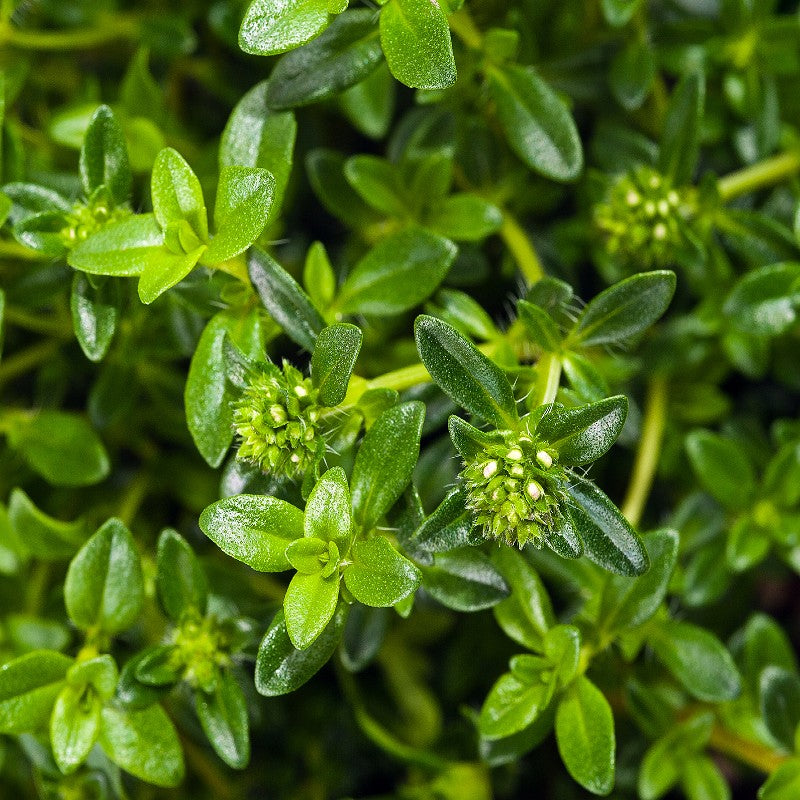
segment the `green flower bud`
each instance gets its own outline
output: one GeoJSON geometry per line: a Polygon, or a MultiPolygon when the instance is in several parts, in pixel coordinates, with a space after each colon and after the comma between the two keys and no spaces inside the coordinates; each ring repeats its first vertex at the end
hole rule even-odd
{"type": "Polygon", "coordinates": [[[673,188],[665,178],[649,167],[641,167],[611,182],[603,199],[593,208],[593,220],[607,255],[627,266],[636,266],[637,269],[663,265],[674,261],[676,253],[686,244],[688,226],[693,210],[687,191],[673,188]]]}
{"type": "Polygon", "coordinates": [[[317,402],[317,390],[309,379],[285,361],[282,370],[272,365],[254,375],[234,408],[234,429],[239,440],[238,458],[254,464],[266,473],[283,474],[293,478],[303,475],[312,465],[324,444],[319,428],[320,408],[317,402]]]}
{"type": "Polygon", "coordinates": [[[476,524],[482,527],[485,537],[521,547],[530,542],[541,547],[546,534],[558,525],[561,518],[561,507],[566,497],[565,485],[566,476],[546,442],[537,442],[529,437],[507,432],[501,442],[487,446],[482,454],[465,464],[461,474],[467,490],[467,506],[475,516],[476,524]]]}

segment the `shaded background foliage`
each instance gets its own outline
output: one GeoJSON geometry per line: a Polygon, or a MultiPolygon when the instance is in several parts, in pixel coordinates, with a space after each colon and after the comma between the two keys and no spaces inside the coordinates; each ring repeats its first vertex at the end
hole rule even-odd
{"type": "MultiPolygon", "coordinates": [[[[0,5],[4,110],[1,183],[43,185],[67,198],[66,216],[81,193],[77,156],[93,113],[105,102],[122,127],[133,176],[130,209],[143,216],[152,207],[150,177],[159,151],[174,147],[196,173],[209,210],[218,191],[220,151],[234,164],[259,132],[248,118],[222,135],[246,92],[257,110],[296,105],[264,139],[266,165],[286,191],[257,242],[303,286],[328,324],[345,315],[364,332],[355,373],[373,379],[418,362],[413,315],[426,310],[478,343],[512,378],[517,395],[549,402],[556,396],[539,392],[543,364],[555,352],[565,375],[558,399],[573,407],[623,393],[631,406],[618,445],[588,473],[644,532],[666,527],[679,532],[677,563],[648,618],[614,630],[609,618],[625,616],[600,570],[528,548],[525,558],[541,572],[561,623],[577,623],[592,648],[591,674],[616,713],[616,797],[656,796],[675,768],[688,798],[750,797],[780,767],[763,800],[784,800],[800,793],[795,731],[800,714],[797,671],[800,468],[798,411],[798,152],[800,40],[797,4],[760,2],[467,2],[467,11],[449,7],[458,80],[452,87],[447,58],[438,59],[432,87],[411,90],[380,65],[358,88],[308,100],[326,70],[307,70],[311,89],[279,77],[313,43],[286,56],[244,54],[237,38],[248,3],[11,2],[0,5]],[[582,343],[571,331],[586,301],[627,276],[665,268],[677,273],[677,290],[668,315],[645,334],[660,310],[633,332],[582,343]],[[388,263],[409,224],[433,252],[417,271],[360,298],[346,277],[367,253],[390,241],[373,263],[388,263]],[[691,651],[697,632],[705,627],[733,651],[737,667],[713,645],[691,651]],[[544,273],[567,282],[576,295],[551,303],[559,284],[528,290],[544,273]],[[545,122],[545,155],[520,135],[545,122]],[[710,663],[709,690],[686,675],[686,653],[698,673],[710,663]],[[437,158],[452,166],[453,177],[436,196],[437,158]],[[473,199],[443,216],[444,196],[461,191],[473,199]],[[649,447],[657,459],[651,476],[634,460],[649,447]],[[424,274],[431,282],[417,296],[402,294],[424,274]],[[527,113],[514,104],[528,92],[538,99],[527,113]]],[[[66,248],[18,222],[13,209],[0,237],[4,314],[0,477],[9,512],[0,516],[0,646],[4,662],[41,648],[77,654],[84,630],[123,667],[148,646],[158,645],[180,620],[157,589],[157,544],[163,528],[175,528],[198,553],[209,588],[208,612],[231,625],[225,634],[250,720],[250,765],[233,771],[209,747],[195,711],[190,682],[181,681],[163,703],[179,732],[188,772],[180,789],[160,789],[125,777],[99,754],[71,777],[59,777],[43,737],[4,735],[0,779],[7,791],[33,797],[186,796],[497,798],[587,796],[565,771],[552,736],[532,750],[516,741],[490,771],[477,717],[488,693],[521,647],[502,633],[490,609],[458,614],[422,591],[408,620],[383,610],[361,624],[381,648],[355,676],[333,659],[315,678],[287,696],[260,698],[250,678],[258,644],[283,600],[285,580],[248,569],[211,546],[197,524],[202,512],[223,495],[263,491],[302,505],[301,486],[242,474],[227,455],[231,438],[209,444],[185,416],[203,417],[184,395],[187,372],[210,317],[222,306],[251,310],[258,334],[232,333],[245,357],[290,361],[309,372],[293,287],[277,302],[274,279],[258,299],[226,273],[198,268],[152,303],[143,306],[133,281],[115,278],[99,287],[64,263],[66,248]],[[142,608],[100,642],[69,600],[67,562],[109,516],[122,519],[142,560],[142,608]],[[100,321],[76,343],[73,307],[83,299],[100,321]]],[[[443,501],[461,466],[444,425],[460,409],[433,385],[387,383],[428,406],[415,482],[428,515],[443,501]]],[[[397,77],[416,86],[429,77],[420,51],[404,61],[401,46],[389,63],[397,77]]],[[[106,221],[78,215],[65,227],[94,234],[106,221]]],[[[352,469],[353,448],[342,450],[341,465],[352,469]]],[[[92,271],[70,250],[73,267],[92,271]]]]}

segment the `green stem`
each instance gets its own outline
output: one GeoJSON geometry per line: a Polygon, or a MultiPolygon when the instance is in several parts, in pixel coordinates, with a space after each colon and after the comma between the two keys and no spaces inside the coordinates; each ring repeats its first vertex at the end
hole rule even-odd
{"type": "Polygon", "coordinates": [[[551,403],[555,400],[560,383],[562,365],[560,357],[553,353],[544,353],[537,363],[537,380],[534,389],[534,407],[551,403]]]}
{"type": "Polygon", "coordinates": [[[25,350],[14,354],[0,363],[0,384],[10,380],[38,366],[55,355],[61,345],[58,341],[48,340],[36,344],[25,350]]]}
{"type": "Polygon", "coordinates": [[[107,24],[92,28],[63,31],[29,31],[16,28],[10,25],[0,26],[0,44],[28,50],[51,51],[89,49],[108,44],[123,38],[134,40],[139,36],[139,27],[133,19],[127,17],[119,16],[108,20],[107,24]]]}
{"type": "Polygon", "coordinates": [[[528,284],[532,284],[542,279],[545,274],[541,262],[526,233],[512,214],[505,210],[502,226],[499,234],[511,252],[528,284]]]}
{"type": "Polygon", "coordinates": [[[649,385],[645,402],[645,409],[643,423],[630,481],[621,510],[624,517],[635,527],[639,524],[648,498],[658,464],[665,427],[668,397],[666,380],[661,376],[652,379],[649,385]]]}
{"type": "Polygon", "coordinates": [[[117,512],[117,516],[127,527],[131,527],[146,495],[149,487],[149,477],[146,472],[141,472],[133,478],[124,493],[117,512]]]}
{"type": "Polygon", "coordinates": [[[727,202],[741,195],[776,184],[800,172],[800,151],[792,151],[783,153],[732,173],[718,180],[718,188],[721,200],[727,202]]]}
{"type": "Polygon", "coordinates": [[[450,763],[444,759],[430,752],[416,748],[401,741],[388,731],[369,714],[362,700],[353,676],[337,663],[336,671],[343,693],[350,704],[357,723],[366,737],[378,747],[390,755],[405,763],[433,771],[440,772],[450,767],[450,763]]]}

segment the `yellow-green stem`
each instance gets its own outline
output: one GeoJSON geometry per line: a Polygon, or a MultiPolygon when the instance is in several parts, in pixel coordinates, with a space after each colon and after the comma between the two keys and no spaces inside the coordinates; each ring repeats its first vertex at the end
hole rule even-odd
{"type": "Polygon", "coordinates": [[[131,527],[146,495],[149,487],[149,475],[145,472],[139,472],[132,480],[126,489],[124,493],[117,512],[117,516],[127,527],[131,527]]]}
{"type": "Polygon", "coordinates": [[[51,318],[28,312],[11,306],[5,308],[3,315],[5,321],[12,325],[34,332],[72,340],[73,334],[73,329],[70,321],[62,318],[51,318]]]}
{"type": "Polygon", "coordinates": [[[450,766],[449,762],[433,753],[409,745],[401,741],[388,731],[369,714],[362,700],[353,676],[337,664],[336,670],[342,690],[350,705],[357,723],[366,737],[382,750],[403,762],[437,772],[441,772],[450,766]]]}
{"type": "Polygon", "coordinates": [[[553,353],[544,353],[537,363],[537,379],[535,389],[535,406],[551,403],[555,400],[560,383],[562,365],[560,357],[553,353]]]}
{"type": "Polygon", "coordinates": [[[520,270],[528,284],[532,284],[544,278],[544,271],[538,256],[527,235],[514,216],[506,211],[504,215],[503,223],[499,232],[501,237],[511,252],[520,270]]]}
{"type": "Polygon", "coordinates": [[[123,38],[134,39],[138,37],[139,27],[131,18],[118,16],[108,20],[107,24],[91,28],[62,31],[32,31],[16,28],[9,24],[0,26],[0,44],[28,50],[49,51],[88,49],[108,44],[123,38]]]}
{"type": "Polygon", "coordinates": [[[626,519],[634,526],[639,524],[648,498],[658,464],[666,420],[667,402],[667,382],[662,376],[651,379],[647,392],[642,428],[630,481],[621,510],[626,519]]]}
{"type": "Polygon", "coordinates": [[[59,341],[48,340],[36,344],[5,359],[0,364],[0,385],[40,365],[56,354],[60,345],[59,341]]]}
{"type": "Polygon", "coordinates": [[[718,752],[731,757],[766,774],[771,774],[789,758],[785,755],[777,752],[759,743],[745,739],[716,723],[712,730],[709,745],[718,752]]]}
{"type": "Polygon", "coordinates": [[[449,25],[453,33],[457,35],[467,47],[477,50],[482,49],[483,43],[483,35],[476,25],[470,14],[466,7],[463,7],[448,18],[449,25]]]}
{"type": "Polygon", "coordinates": [[[789,151],[759,162],[753,165],[734,172],[719,179],[718,188],[721,200],[727,202],[741,195],[776,184],[800,172],[800,151],[789,151]]]}

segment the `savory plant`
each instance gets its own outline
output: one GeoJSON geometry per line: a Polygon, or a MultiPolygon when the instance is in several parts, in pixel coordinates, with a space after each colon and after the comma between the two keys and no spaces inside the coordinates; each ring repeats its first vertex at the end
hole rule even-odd
{"type": "Polygon", "coordinates": [[[581,797],[796,800],[800,795],[800,689],[795,591],[800,570],[800,132],[796,94],[800,21],[795,3],[494,2],[490,0],[262,0],[183,3],[9,1],[0,5],[0,313],[3,335],[0,482],[0,795],[33,798],[437,798],[581,797]]]}

